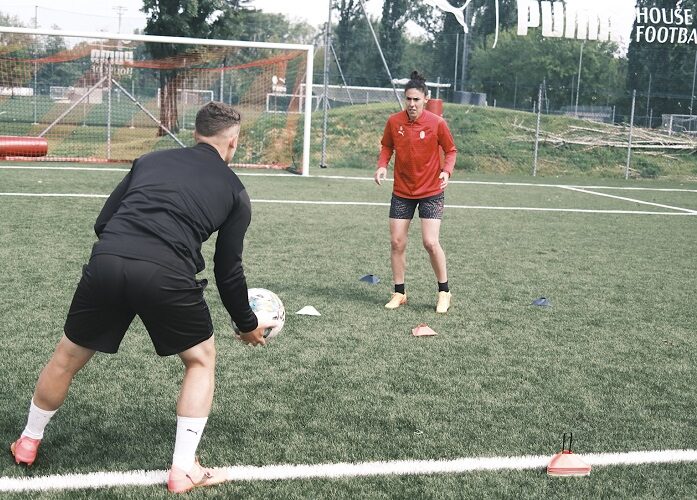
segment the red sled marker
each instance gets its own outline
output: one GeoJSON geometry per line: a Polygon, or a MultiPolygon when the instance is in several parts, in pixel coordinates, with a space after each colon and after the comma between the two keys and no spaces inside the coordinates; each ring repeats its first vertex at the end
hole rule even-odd
{"type": "Polygon", "coordinates": [[[573,434],[569,432],[569,442],[568,449],[566,449],[566,432],[563,436],[562,451],[554,455],[547,466],[547,474],[551,476],[589,476],[591,471],[591,466],[587,464],[576,455],[574,455],[571,448],[572,446],[573,434]]]}

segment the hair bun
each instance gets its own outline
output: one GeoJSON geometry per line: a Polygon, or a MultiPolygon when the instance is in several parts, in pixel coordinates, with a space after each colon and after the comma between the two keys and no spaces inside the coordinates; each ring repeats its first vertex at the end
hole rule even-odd
{"type": "Polygon", "coordinates": [[[425,78],[421,75],[420,75],[418,71],[413,71],[410,76],[411,81],[412,80],[425,81],[425,78]]]}

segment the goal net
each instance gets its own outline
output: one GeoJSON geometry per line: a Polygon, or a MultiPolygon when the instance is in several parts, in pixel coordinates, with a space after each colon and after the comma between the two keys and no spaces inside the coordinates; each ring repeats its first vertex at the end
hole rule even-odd
{"type": "MultiPolygon", "coordinates": [[[[192,145],[195,114],[202,105],[212,100],[222,101],[236,107],[242,115],[240,145],[232,165],[273,168],[294,168],[306,174],[309,161],[310,104],[301,91],[312,83],[312,46],[96,33],[80,33],[0,27],[0,144],[4,138],[15,144],[22,144],[21,138],[38,138],[47,142],[46,160],[96,161],[131,161],[148,151],[192,145]],[[275,92],[281,79],[290,98],[274,103],[273,109],[269,109],[267,97],[275,92]]],[[[16,146],[10,151],[0,146],[0,157],[16,159],[26,156],[16,146]]]]}

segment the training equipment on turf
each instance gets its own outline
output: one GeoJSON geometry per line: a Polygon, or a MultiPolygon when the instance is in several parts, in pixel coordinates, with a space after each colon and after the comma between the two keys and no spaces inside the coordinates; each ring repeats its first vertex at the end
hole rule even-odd
{"type": "Polygon", "coordinates": [[[16,156],[24,156],[32,158],[46,156],[48,149],[48,144],[46,138],[34,137],[0,136],[0,158],[4,158],[16,156]]]}
{"type": "Polygon", "coordinates": [[[551,307],[551,303],[548,298],[544,297],[539,297],[541,298],[535,299],[532,303],[532,305],[540,307],[551,307]]]}
{"type": "Polygon", "coordinates": [[[11,444],[10,450],[17,464],[24,463],[30,468],[36,459],[41,439],[35,439],[25,436],[21,436],[19,439],[11,444]]]}
{"type": "Polygon", "coordinates": [[[3,51],[0,58],[0,136],[9,136],[12,147],[0,155],[15,160],[40,158],[49,161],[130,161],[152,150],[190,146],[195,143],[193,133],[196,111],[211,99],[236,106],[242,117],[241,136],[233,167],[286,168],[309,175],[310,133],[312,103],[313,45],[307,45],[140,35],[76,32],[8,27],[0,27],[3,51]],[[24,149],[14,147],[24,141],[24,149]]]}
{"type": "Polygon", "coordinates": [[[421,323],[412,329],[412,336],[418,337],[427,336],[432,336],[439,335],[435,331],[430,328],[427,324],[421,323]]]}
{"type": "Polygon", "coordinates": [[[372,274],[368,274],[363,276],[358,280],[366,282],[373,285],[380,283],[380,279],[376,276],[372,274]]]}
{"type": "Polygon", "coordinates": [[[305,306],[295,313],[299,315],[320,316],[320,314],[317,310],[317,309],[312,306],[305,306]]]}
{"type": "MultiPolygon", "coordinates": [[[[264,338],[268,340],[278,335],[284,326],[285,318],[285,309],[283,303],[275,293],[263,288],[250,288],[248,292],[249,303],[252,310],[257,316],[258,320],[273,320],[277,322],[277,327],[265,329],[264,338]]],[[[232,325],[236,334],[239,335],[239,330],[233,321],[232,325]]]]}
{"type": "Polygon", "coordinates": [[[426,102],[425,109],[439,116],[443,117],[443,100],[441,99],[431,98],[426,102]]]}
{"type": "Polygon", "coordinates": [[[547,474],[551,476],[588,476],[591,471],[591,466],[582,461],[578,456],[573,454],[571,447],[572,446],[573,434],[569,432],[569,439],[568,450],[566,447],[566,433],[563,433],[563,439],[562,450],[553,456],[547,467],[547,474]]]}

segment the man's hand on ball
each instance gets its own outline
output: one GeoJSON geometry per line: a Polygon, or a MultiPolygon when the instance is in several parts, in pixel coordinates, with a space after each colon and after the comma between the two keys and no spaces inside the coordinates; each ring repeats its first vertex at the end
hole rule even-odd
{"type": "Polygon", "coordinates": [[[266,341],[264,337],[265,328],[260,325],[260,326],[250,332],[245,332],[247,333],[240,332],[239,335],[240,340],[246,344],[254,346],[259,345],[265,345],[266,341]]]}
{"type": "Polygon", "coordinates": [[[257,328],[250,332],[244,333],[240,332],[239,337],[246,344],[254,346],[259,345],[266,345],[266,340],[264,336],[266,330],[276,328],[278,325],[278,321],[274,320],[259,320],[257,328]]]}

